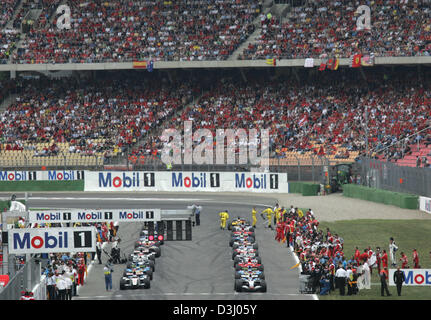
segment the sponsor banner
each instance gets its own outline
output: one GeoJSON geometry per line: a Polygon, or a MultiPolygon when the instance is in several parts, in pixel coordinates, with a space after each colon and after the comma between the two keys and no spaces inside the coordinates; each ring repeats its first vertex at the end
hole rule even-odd
{"type": "Polygon", "coordinates": [[[419,209],[422,211],[424,211],[431,214],[431,198],[424,197],[420,196],[419,199],[419,209]]]}
{"type": "Polygon", "coordinates": [[[218,192],[249,192],[288,193],[287,173],[261,173],[239,172],[150,172],[129,171],[125,172],[120,171],[104,172],[99,172],[85,171],[85,191],[195,191],[218,192]]]}
{"type": "MultiPolygon", "coordinates": [[[[431,286],[431,269],[399,269],[404,273],[405,277],[405,281],[402,286],[431,286]]],[[[394,286],[395,286],[393,276],[396,269],[389,269],[389,285],[394,286]]]]}
{"type": "Polygon", "coordinates": [[[84,170],[48,170],[46,171],[0,171],[0,181],[63,181],[84,180],[84,170]]]}
{"type": "Polygon", "coordinates": [[[71,209],[67,210],[54,210],[32,211],[29,212],[29,223],[54,223],[83,222],[87,223],[116,221],[123,222],[136,222],[157,221],[161,221],[161,213],[160,209],[102,209],[98,210],[88,209],[71,209]]]}
{"type": "Polygon", "coordinates": [[[46,228],[24,229],[12,229],[8,231],[8,245],[10,254],[26,254],[72,252],[91,252],[96,251],[96,229],[93,227],[77,227],[75,228],[46,228]]]}
{"type": "Polygon", "coordinates": [[[85,176],[84,171],[82,170],[49,170],[45,171],[38,171],[37,174],[37,180],[44,181],[67,181],[84,180],[85,176]]]}
{"type": "Polygon", "coordinates": [[[28,181],[37,180],[37,172],[35,171],[0,171],[0,181],[28,181]]]}

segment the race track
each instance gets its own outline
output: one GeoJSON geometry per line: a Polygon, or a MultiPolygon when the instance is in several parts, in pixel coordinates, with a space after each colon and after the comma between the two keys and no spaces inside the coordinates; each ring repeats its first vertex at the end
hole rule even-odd
{"type": "MultiPolygon", "coordinates": [[[[34,208],[156,208],[167,209],[183,209],[194,203],[202,206],[201,225],[193,227],[193,241],[166,241],[162,248],[162,256],[156,259],[156,267],[150,289],[128,290],[119,290],[119,280],[126,265],[114,265],[113,282],[113,291],[105,291],[103,266],[94,261],[90,267],[86,284],[79,289],[79,296],[74,300],[162,300],[166,299],[181,300],[276,300],[307,300],[316,299],[315,295],[299,294],[298,269],[290,269],[296,262],[289,249],[274,240],[274,231],[264,227],[264,221],[258,214],[258,227],[256,231],[256,238],[264,266],[268,289],[267,293],[235,293],[234,288],[234,271],[231,256],[232,251],[228,244],[230,231],[220,230],[218,213],[223,210],[228,210],[231,218],[238,216],[251,218],[251,210],[254,205],[259,212],[267,205],[272,206],[278,201],[270,197],[255,197],[243,195],[191,194],[179,194],[93,193],[58,193],[52,194],[34,193],[29,200],[29,207],[34,208]]],[[[142,225],[135,223],[120,223],[119,234],[122,240],[120,246],[121,250],[127,254],[132,251],[134,242],[138,239],[142,225]]],[[[107,256],[103,253],[103,262],[107,262],[107,256]]],[[[105,250],[110,251],[109,244],[105,250]]]]}

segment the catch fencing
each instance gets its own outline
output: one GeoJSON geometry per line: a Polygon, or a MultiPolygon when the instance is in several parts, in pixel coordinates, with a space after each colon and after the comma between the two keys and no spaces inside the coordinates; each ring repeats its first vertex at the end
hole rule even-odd
{"type": "Polygon", "coordinates": [[[408,193],[427,197],[431,197],[431,169],[420,167],[412,167],[400,166],[394,163],[367,158],[362,158],[357,163],[361,180],[359,184],[374,188],[382,189],[397,192],[408,193]]]}

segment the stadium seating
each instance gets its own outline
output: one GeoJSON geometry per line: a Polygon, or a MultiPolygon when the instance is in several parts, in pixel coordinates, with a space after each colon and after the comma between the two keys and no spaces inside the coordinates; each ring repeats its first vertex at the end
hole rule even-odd
{"type": "Polygon", "coordinates": [[[213,3],[204,0],[158,1],[131,1],[125,2],[120,0],[83,2],[78,0],[69,0],[68,4],[72,13],[72,25],[70,29],[59,30],[54,23],[41,23],[28,34],[14,59],[14,63],[121,62],[148,59],[169,61],[190,60],[225,60],[253,30],[252,22],[259,10],[257,1],[238,0],[233,2],[226,0],[218,0],[213,3]]]}
{"type": "Polygon", "coordinates": [[[356,21],[359,15],[355,13],[359,4],[345,3],[341,1],[325,0],[317,1],[306,1],[303,6],[294,7],[286,17],[266,19],[262,25],[259,38],[248,46],[238,58],[243,59],[263,59],[275,57],[279,59],[310,58],[318,58],[323,54],[348,58],[357,53],[368,54],[372,53],[376,56],[431,56],[431,9],[428,1],[416,1],[378,0],[365,3],[370,7],[371,17],[371,30],[357,30],[356,21]]]}

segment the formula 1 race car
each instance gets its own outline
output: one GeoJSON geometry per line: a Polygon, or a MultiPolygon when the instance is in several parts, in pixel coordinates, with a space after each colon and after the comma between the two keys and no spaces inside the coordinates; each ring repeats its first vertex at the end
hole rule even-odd
{"type": "Polygon", "coordinates": [[[244,291],[251,292],[257,292],[255,291],[265,292],[267,291],[267,287],[266,282],[265,280],[259,277],[259,275],[252,272],[250,273],[246,272],[248,273],[241,274],[239,279],[235,279],[235,281],[234,288],[236,292],[240,292],[244,291]]]}
{"type": "Polygon", "coordinates": [[[120,280],[120,290],[128,289],[132,289],[143,288],[148,289],[152,286],[151,285],[149,276],[143,273],[138,275],[139,274],[134,273],[132,274],[127,276],[123,276],[120,280]]]}
{"type": "Polygon", "coordinates": [[[233,246],[232,244],[232,249],[236,249],[245,247],[249,247],[253,249],[258,249],[258,244],[256,242],[242,241],[244,242],[238,241],[234,241],[233,246]]]}
{"type": "Polygon", "coordinates": [[[263,264],[251,261],[251,259],[247,260],[249,261],[241,262],[237,263],[235,267],[235,270],[238,271],[242,269],[246,269],[251,268],[256,269],[259,271],[264,271],[264,267],[263,264]]]}
{"type": "Polygon", "coordinates": [[[232,255],[232,259],[233,261],[235,257],[239,255],[242,256],[247,256],[249,255],[253,257],[260,255],[258,250],[253,248],[254,247],[240,247],[238,248],[233,250],[232,255]]]}
{"type": "Polygon", "coordinates": [[[255,243],[255,238],[252,236],[241,234],[237,234],[239,235],[232,235],[230,242],[229,240],[229,245],[232,247],[235,243],[240,244],[246,242],[255,243]]]}
{"type": "Polygon", "coordinates": [[[155,252],[150,252],[150,250],[146,248],[137,248],[139,249],[135,249],[130,255],[128,259],[128,261],[136,262],[140,260],[141,259],[147,259],[155,261],[156,257],[156,256],[155,252]]]}
{"type": "Polygon", "coordinates": [[[154,252],[156,257],[160,257],[161,253],[161,250],[160,245],[153,241],[142,240],[142,237],[141,239],[135,242],[135,250],[146,249],[147,249],[151,252],[154,252]]]}
{"type": "Polygon", "coordinates": [[[139,267],[126,268],[123,273],[123,277],[127,277],[131,276],[135,274],[139,276],[143,274],[147,275],[150,279],[151,281],[153,278],[153,272],[150,266],[141,266],[143,267],[137,266],[139,267]]]}
{"type": "Polygon", "coordinates": [[[250,268],[245,268],[235,272],[235,279],[240,279],[243,277],[250,277],[248,276],[256,277],[261,279],[265,279],[265,276],[263,271],[260,271],[256,269],[250,268]]]}
{"type": "Polygon", "coordinates": [[[251,225],[249,221],[238,217],[237,219],[233,220],[228,223],[228,230],[232,230],[232,227],[235,226],[241,226],[239,225],[249,226],[251,225]]]}
{"type": "Polygon", "coordinates": [[[141,244],[143,245],[137,245],[135,242],[135,251],[140,251],[145,253],[154,254],[155,257],[160,257],[161,255],[161,248],[157,246],[149,244],[147,245],[144,243],[141,244]]]}
{"type": "Polygon", "coordinates": [[[257,256],[255,256],[252,252],[251,254],[243,255],[238,255],[234,257],[234,265],[233,265],[236,269],[236,266],[240,263],[248,262],[249,261],[256,264],[261,264],[262,262],[261,257],[257,256]]]}
{"type": "Polygon", "coordinates": [[[145,257],[143,257],[139,259],[136,259],[136,261],[131,261],[127,262],[126,268],[135,268],[139,267],[142,268],[149,267],[154,273],[155,269],[155,260],[152,260],[145,257]]]}
{"type": "Polygon", "coordinates": [[[232,226],[231,230],[233,231],[231,232],[242,232],[240,231],[244,232],[245,231],[254,232],[254,227],[250,225],[235,225],[237,226],[232,226]]]}

